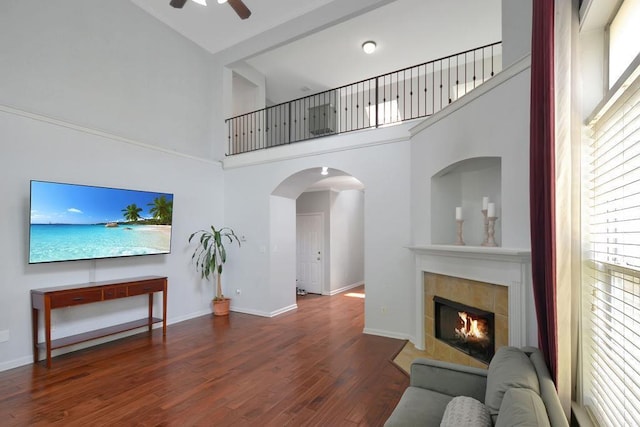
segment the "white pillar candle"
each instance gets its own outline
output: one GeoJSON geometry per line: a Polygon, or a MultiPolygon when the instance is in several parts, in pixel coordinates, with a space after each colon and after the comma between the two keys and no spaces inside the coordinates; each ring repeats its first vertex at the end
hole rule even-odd
{"type": "Polygon", "coordinates": [[[495,203],[488,203],[488,211],[487,216],[490,217],[495,217],[495,203]]]}
{"type": "Polygon", "coordinates": [[[487,210],[488,208],[488,204],[489,200],[488,196],[483,196],[482,201],[482,210],[487,210]]]}
{"type": "Polygon", "coordinates": [[[460,207],[456,207],[456,220],[462,220],[462,208],[460,207]]]}

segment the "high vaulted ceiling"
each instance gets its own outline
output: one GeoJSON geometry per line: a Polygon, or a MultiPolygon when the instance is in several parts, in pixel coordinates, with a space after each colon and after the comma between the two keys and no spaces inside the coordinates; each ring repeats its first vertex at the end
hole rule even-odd
{"type": "Polygon", "coordinates": [[[228,4],[218,4],[216,0],[208,0],[208,6],[203,6],[189,0],[182,9],[173,8],[169,4],[170,0],[130,0],[147,12],[212,53],[217,53],[242,41],[283,24],[295,18],[317,9],[334,0],[243,0],[252,13],[249,19],[242,21],[228,4]]]}
{"type": "Polygon", "coordinates": [[[183,9],[173,9],[168,0],[130,0],[172,28],[214,54],[225,54],[231,67],[246,63],[265,76],[267,103],[279,103],[417,64],[500,40],[501,36],[501,0],[243,0],[253,13],[248,20],[240,20],[229,5],[210,0],[207,8],[189,0],[183,9]],[[360,48],[365,40],[375,40],[379,48],[373,55],[365,55],[360,48]]]}
{"type": "MultiPolygon", "coordinates": [[[[253,68],[266,79],[266,105],[284,102],[446,56],[501,40],[501,0],[243,0],[253,13],[247,20],[240,20],[229,5],[210,0],[207,7],[188,1],[182,10],[169,6],[169,0],[130,0],[159,20],[221,59],[223,64],[232,69],[253,68]],[[361,48],[362,42],[373,39],[379,47],[372,55],[365,55],[361,48]]],[[[354,178],[347,176],[333,176],[310,186],[309,190],[327,190],[362,189],[362,184],[354,178]]],[[[311,183],[323,178],[315,172],[308,178],[311,183]]]]}
{"type": "Polygon", "coordinates": [[[248,63],[267,77],[267,98],[275,104],[352,83],[498,41],[501,39],[501,2],[492,0],[485,1],[469,0],[397,0],[369,12],[278,48],[248,59],[248,63]],[[378,46],[371,56],[364,53],[361,47],[366,40],[374,40],[378,46]],[[302,91],[303,87],[310,88],[310,94],[302,91]]]}

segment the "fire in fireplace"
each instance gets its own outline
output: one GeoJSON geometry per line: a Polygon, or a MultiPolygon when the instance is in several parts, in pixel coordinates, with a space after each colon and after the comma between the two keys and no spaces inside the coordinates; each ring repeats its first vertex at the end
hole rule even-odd
{"type": "Polygon", "coordinates": [[[494,322],[494,313],[483,310],[436,296],[434,296],[435,330],[435,337],[474,358],[488,364],[493,356],[495,351],[494,322]]]}

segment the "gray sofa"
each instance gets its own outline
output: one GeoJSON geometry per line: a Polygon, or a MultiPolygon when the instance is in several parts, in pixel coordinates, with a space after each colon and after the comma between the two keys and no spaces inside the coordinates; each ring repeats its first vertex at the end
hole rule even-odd
{"type": "Polygon", "coordinates": [[[555,387],[541,353],[538,349],[531,347],[521,349],[513,347],[502,347],[495,354],[487,370],[426,359],[417,359],[411,364],[410,385],[404,393],[385,426],[434,426],[447,425],[494,425],[499,427],[508,426],[569,426],[561,406],[555,387]],[[474,422],[463,421],[464,417],[471,418],[474,422]]]}

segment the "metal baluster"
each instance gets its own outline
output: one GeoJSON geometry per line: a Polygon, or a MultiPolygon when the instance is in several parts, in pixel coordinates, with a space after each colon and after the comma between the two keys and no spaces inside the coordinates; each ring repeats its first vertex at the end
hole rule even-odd
{"type": "Polygon", "coordinates": [[[491,75],[493,78],[494,72],[494,47],[492,44],[491,49],[491,75]]]}
{"type": "Polygon", "coordinates": [[[431,114],[435,114],[435,98],[436,100],[435,94],[436,90],[435,77],[436,73],[435,68],[435,61],[432,65],[432,74],[431,72],[432,80],[432,85],[431,83],[432,91],[432,109],[431,114]]]}
{"type": "Polygon", "coordinates": [[[473,52],[473,87],[475,90],[476,86],[476,55],[477,51],[475,49],[473,52]]]}
{"type": "Polygon", "coordinates": [[[482,52],[482,79],[484,82],[485,78],[485,50],[483,47],[482,52]]]}

